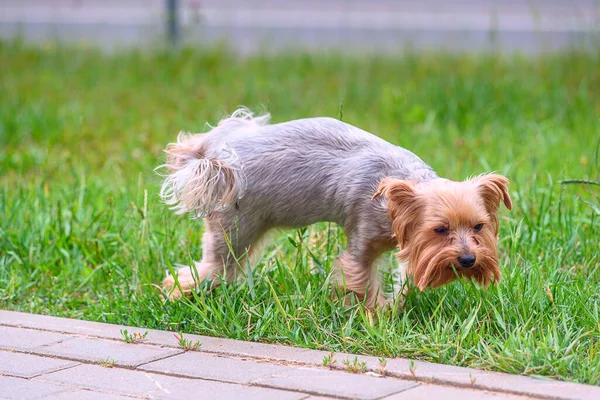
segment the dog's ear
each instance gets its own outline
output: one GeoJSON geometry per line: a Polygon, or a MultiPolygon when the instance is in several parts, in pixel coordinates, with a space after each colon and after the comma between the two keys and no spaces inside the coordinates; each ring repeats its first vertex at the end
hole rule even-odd
{"type": "Polygon", "coordinates": [[[382,196],[388,199],[388,212],[392,221],[392,229],[398,243],[403,247],[408,241],[408,232],[412,230],[416,224],[422,202],[418,197],[414,182],[392,178],[385,178],[380,183],[378,189],[372,197],[372,200],[382,196]]]}
{"type": "Polygon", "coordinates": [[[372,200],[382,196],[395,203],[402,203],[406,201],[410,201],[415,195],[414,186],[413,182],[388,177],[381,181],[377,190],[372,197],[372,200]]]}
{"type": "Polygon", "coordinates": [[[489,213],[494,213],[499,209],[500,202],[504,202],[504,203],[508,210],[512,210],[512,202],[508,190],[509,180],[504,176],[496,174],[487,174],[475,178],[475,182],[477,183],[481,195],[485,202],[485,206],[489,213]]]}

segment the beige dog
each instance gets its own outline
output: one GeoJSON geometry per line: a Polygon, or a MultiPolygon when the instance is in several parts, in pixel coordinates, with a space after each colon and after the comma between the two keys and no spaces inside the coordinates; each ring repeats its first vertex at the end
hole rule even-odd
{"type": "Polygon", "coordinates": [[[398,259],[407,265],[407,272],[421,290],[442,285],[462,276],[474,279],[484,286],[501,278],[497,255],[498,209],[501,202],[512,209],[507,179],[499,175],[484,175],[462,182],[456,182],[441,178],[415,154],[346,123],[330,118],[310,118],[269,125],[269,115],[254,117],[247,109],[241,109],[204,134],[180,135],[177,142],[167,146],[167,174],[160,193],[164,201],[179,213],[190,213],[196,218],[204,218],[203,259],[191,267],[179,268],[176,278],[168,275],[162,284],[172,299],[190,292],[205,278],[218,285],[220,276],[232,281],[237,275],[240,259],[249,255],[266,232],[275,227],[295,228],[321,221],[334,222],[343,227],[348,238],[346,251],[337,258],[338,283],[364,299],[368,308],[386,304],[386,298],[380,289],[374,263],[383,252],[399,247],[398,259]]]}

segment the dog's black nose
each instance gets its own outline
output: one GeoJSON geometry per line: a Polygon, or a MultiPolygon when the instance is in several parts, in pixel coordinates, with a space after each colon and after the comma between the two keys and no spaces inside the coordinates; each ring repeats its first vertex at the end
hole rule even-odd
{"type": "Polygon", "coordinates": [[[472,267],[475,263],[476,259],[475,255],[467,254],[466,255],[462,255],[458,257],[458,261],[460,265],[464,268],[468,268],[472,267]]]}

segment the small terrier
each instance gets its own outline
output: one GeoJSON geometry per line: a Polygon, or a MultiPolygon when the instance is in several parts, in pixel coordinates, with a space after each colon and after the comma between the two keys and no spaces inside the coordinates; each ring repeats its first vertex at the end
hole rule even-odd
{"type": "Polygon", "coordinates": [[[163,287],[173,299],[190,292],[205,279],[217,285],[221,276],[228,282],[236,278],[241,260],[253,254],[259,240],[271,229],[302,227],[320,221],[331,221],[343,227],[347,236],[347,249],[337,258],[334,269],[338,284],[355,293],[370,308],[381,306],[390,301],[380,288],[374,263],[383,252],[399,247],[398,258],[419,289],[434,288],[454,280],[458,275],[470,278],[485,286],[501,277],[497,253],[498,220],[497,213],[501,201],[510,210],[512,205],[508,190],[509,179],[497,174],[481,175],[460,183],[441,178],[415,154],[351,125],[332,118],[311,118],[269,125],[269,114],[256,117],[246,109],[239,109],[205,134],[180,134],[176,143],[169,144],[166,149],[168,171],[160,192],[163,201],[179,214],[190,212],[196,218],[205,218],[202,260],[191,267],[179,267],[176,278],[169,275],[163,280],[163,287]]]}

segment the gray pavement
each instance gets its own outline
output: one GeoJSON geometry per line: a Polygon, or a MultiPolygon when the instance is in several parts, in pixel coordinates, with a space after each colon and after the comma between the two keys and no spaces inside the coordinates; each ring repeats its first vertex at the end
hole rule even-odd
{"type": "Polygon", "coordinates": [[[0,399],[126,399],[135,398],[158,399],[255,399],[266,400],[367,399],[406,400],[410,399],[489,400],[535,398],[562,399],[600,399],[600,387],[531,378],[401,359],[389,359],[383,377],[376,357],[335,354],[336,363],[333,368],[322,367],[322,360],[329,352],[192,335],[185,336],[191,343],[200,342],[203,346],[193,351],[180,348],[172,332],[142,329],[0,310],[0,399]],[[342,360],[355,358],[365,363],[365,370],[359,373],[351,373],[344,370],[342,360]],[[136,343],[123,342],[122,329],[132,333],[147,334],[144,339],[136,343]]]}
{"type": "MultiPolygon", "coordinates": [[[[393,53],[409,48],[455,51],[494,50],[534,53],[559,50],[572,47],[595,48],[598,44],[600,21],[600,0],[425,0],[419,1],[395,0],[180,0],[182,35],[185,42],[209,45],[225,41],[239,53],[253,53],[260,50],[274,52],[301,49],[350,53],[393,53]]],[[[164,38],[165,16],[165,0],[1,0],[0,5],[0,36],[9,37],[20,35],[30,41],[46,41],[53,38],[63,41],[98,45],[108,48],[152,45],[164,38]]]]}

